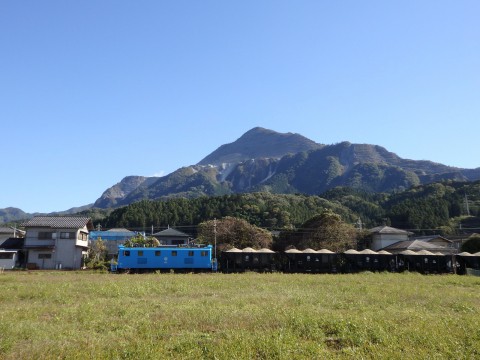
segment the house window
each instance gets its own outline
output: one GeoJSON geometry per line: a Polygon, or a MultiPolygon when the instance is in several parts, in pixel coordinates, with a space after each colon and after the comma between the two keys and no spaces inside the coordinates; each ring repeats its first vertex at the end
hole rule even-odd
{"type": "Polygon", "coordinates": [[[138,252],[138,256],[143,256],[144,254],[143,250],[139,250],[138,252]]]}
{"type": "Polygon", "coordinates": [[[13,259],[14,255],[14,253],[0,253],[0,259],[13,259]]]}
{"type": "Polygon", "coordinates": [[[63,239],[74,239],[75,237],[75,232],[60,232],[60,238],[63,239]]]}
{"type": "Polygon", "coordinates": [[[82,240],[84,241],[88,240],[88,234],[80,232],[78,235],[78,240],[82,240]]]}
{"type": "Polygon", "coordinates": [[[194,255],[194,251],[188,251],[188,256],[193,257],[194,255]]]}
{"type": "Polygon", "coordinates": [[[55,239],[56,237],[56,233],[50,232],[39,232],[38,235],[38,239],[41,240],[48,240],[55,239]]]}
{"type": "Polygon", "coordinates": [[[126,257],[130,256],[130,251],[129,250],[125,250],[124,252],[124,256],[128,256],[126,257]]]}
{"type": "Polygon", "coordinates": [[[53,255],[49,254],[38,254],[38,259],[51,259],[51,256],[53,255]]]}
{"type": "Polygon", "coordinates": [[[172,251],[171,254],[171,256],[177,256],[177,251],[172,251]]]}
{"type": "Polygon", "coordinates": [[[155,252],[155,256],[160,256],[161,255],[161,251],[157,250],[155,252]]]}

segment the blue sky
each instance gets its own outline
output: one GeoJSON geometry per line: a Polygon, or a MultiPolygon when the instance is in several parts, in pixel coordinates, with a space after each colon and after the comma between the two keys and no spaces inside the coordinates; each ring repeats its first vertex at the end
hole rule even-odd
{"type": "Polygon", "coordinates": [[[407,0],[395,1],[217,1],[107,1],[29,1],[5,0],[0,2],[0,111],[3,157],[0,181],[0,208],[14,206],[28,212],[58,211],[94,202],[104,190],[131,174],[149,176],[169,173],[182,166],[194,164],[223,144],[234,141],[251,128],[259,126],[281,132],[299,133],[319,143],[330,144],[345,141],[380,145],[404,158],[433,161],[465,168],[480,167],[478,136],[480,132],[480,28],[478,21],[480,1],[407,0]]]}

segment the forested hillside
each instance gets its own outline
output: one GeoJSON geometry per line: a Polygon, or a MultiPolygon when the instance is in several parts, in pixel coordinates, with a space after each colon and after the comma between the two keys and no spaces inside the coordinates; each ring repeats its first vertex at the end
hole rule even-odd
{"type": "Polygon", "coordinates": [[[327,192],[323,196],[330,201],[340,204],[350,209],[353,213],[358,214],[365,223],[370,226],[384,222],[398,228],[415,230],[421,233],[430,233],[435,230],[446,234],[455,232],[462,224],[464,229],[468,227],[480,227],[479,223],[475,219],[480,216],[480,181],[472,182],[455,182],[436,183],[413,187],[407,191],[390,194],[373,194],[348,188],[337,188],[327,192]]]}
{"type": "Polygon", "coordinates": [[[293,195],[279,195],[267,193],[249,193],[243,194],[226,195],[217,197],[205,197],[190,199],[181,198],[164,201],[152,201],[144,200],[113,211],[105,220],[101,226],[106,227],[123,227],[141,229],[148,229],[152,226],[157,227],[168,226],[185,226],[196,225],[204,221],[230,216],[245,219],[251,224],[271,229],[289,228],[302,223],[316,214],[327,208],[331,209],[348,221],[355,221],[355,215],[343,205],[329,201],[317,196],[293,195]]]}
{"type": "Polygon", "coordinates": [[[262,193],[237,194],[214,197],[203,197],[191,199],[179,198],[166,201],[154,201],[144,200],[115,210],[101,222],[103,228],[122,227],[148,230],[152,226],[156,227],[175,226],[195,226],[204,221],[229,216],[245,219],[252,224],[272,230],[278,230],[297,227],[325,209],[330,209],[341,216],[345,222],[360,225],[360,219],[363,227],[371,227],[383,224],[388,224],[395,227],[414,230],[419,234],[438,233],[451,234],[457,232],[461,222],[464,227],[478,227],[477,218],[480,214],[480,181],[475,182],[453,182],[437,183],[415,187],[403,192],[390,194],[385,193],[375,194],[350,188],[340,187],[331,190],[320,196],[311,196],[295,194],[289,195],[262,193]],[[467,210],[471,216],[467,218],[467,210]]]}

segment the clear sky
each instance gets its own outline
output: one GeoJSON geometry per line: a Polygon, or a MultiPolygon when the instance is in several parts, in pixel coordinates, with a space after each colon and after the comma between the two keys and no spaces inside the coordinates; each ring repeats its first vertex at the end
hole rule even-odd
{"type": "Polygon", "coordinates": [[[480,168],[480,48],[479,1],[448,0],[308,1],[257,0],[228,1],[164,0],[160,1],[84,0],[2,0],[0,4],[0,97],[1,145],[0,208],[17,207],[27,212],[52,212],[92,203],[109,187],[129,175],[151,176],[170,173],[180,167],[194,164],[223,144],[233,142],[252,127],[259,126],[281,132],[299,133],[319,143],[330,144],[345,141],[380,145],[404,158],[433,161],[465,168],[480,168]]]}

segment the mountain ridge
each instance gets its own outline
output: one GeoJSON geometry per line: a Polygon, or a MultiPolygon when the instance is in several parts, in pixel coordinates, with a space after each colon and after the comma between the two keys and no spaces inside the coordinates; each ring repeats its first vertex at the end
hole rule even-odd
{"type": "Polygon", "coordinates": [[[133,190],[124,197],[115,201],[119,207],[144,199],[165,199],[176,197],[214,196],[235,193],[262,191],[277,193],[294,193],[317,194],[327,191],[336,186],[348,186],[374,192],[400,191],[416,185],[442,180],[450,180],[463,181],[480,179],[480,169],[464,169],[445,165],[426,160],[418,160],[403,159],[379,145],[355,144],[346,141],[331,145],[319,144],[299,134],[290,133],[282,134],[258,126],[248,131],[235,141],[221,146],[194,165],[183,167],[161,178],[157,178],[147,186],[143,186],[133,190]]]}
{"type": "MultiPolygon", "coordinates": [[[[363,144],[356,144],[346,141],[330,145],[319,144],[297,133],[280,133],[260,127],[254,127],[233,142],[222,145],[194,165],[184,166],[162,177],[126,176],[118,183],[105,190],[99,198],[92,204],[52,214],[72,213],[76,209],[85,210],[91,208],[107,209],[126,205],[144,199],[166,199],[174,197],[187,197],[210,196],[259,191],[265,191],[275,193],[301,193],[318,195],[337,186],[347,186],[372,192],[401,191],[413,186],[445,180],[464,181],[472,181],[480,179],[480,168],[466,169],[446,165],[426,160],[403,159],[396,154],[379,145],[363,144]]],[[[4,222],[27,218],[33,216],[15,208],[0,209],[0,220],[4,222]]]]}

